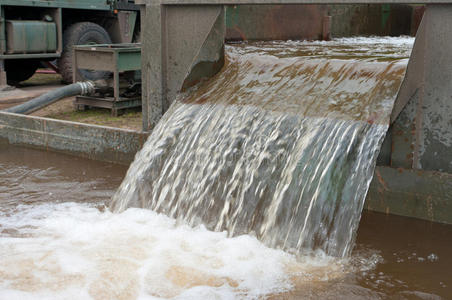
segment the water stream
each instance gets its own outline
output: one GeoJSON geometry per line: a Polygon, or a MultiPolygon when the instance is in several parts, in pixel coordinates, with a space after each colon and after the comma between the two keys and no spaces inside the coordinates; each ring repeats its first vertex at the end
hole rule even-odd
{"type": "Polygon", "coordinates": [[[328,256],[320,251],[309,255],[294,255],[278,250],[266,247],[253,236],[247,235],[228,238],[225,232],[212,232],[202,226],[192,227],[146,209],[130,208],[121,213],[113,213],[107,209],[111,197],[125,175],[126,167],[76,158],[61,154],[0,144],[0,299],[10,300],[63,299],[125,299],[287,299],[367,299],[449,299],[452,292],[450,271],[452,267],[451,244],[452,226],[364,211],[360,223],[355,246],[350,257],[343,259],[328,256]]]}
{"type": "MultiPolygon", "coordinates": [[[[113,206],[123,212],[113,213],[109,208],[112,197],[126,174],[126,167],[82,159],[62,154],[13,146],[0,142],[0,299],[96,299],[153,299],[449,299],[452,292],[451,270],[452,266],[452,226],[363,211],[354,247],[348,246],[349,255],[341,259],[341,249],[350,233],[336,235],[332,227],[342,228],[344,220],[333,218],[330,229],[319,228],[314,221],[319,215],[336,216],[341,212],[357,219],[360,207],[347,208],[353,200],[363,201],[356,187],[344,189],[348,182],[355,182],[361,190],[366,188],[366,178],[343,178],[343,173],[354,174],[353,168],[363,168],[359,174],[366,177],[373,167],[374,150],[384,132],[394,90],[403,71],[413,40],[401,38],[366,39],[359,38],[329,42],[284,42],[228,47],[229,65],[217,78],[173,106],[160,127],[138,158],[152,163],[153,168],[135,163],[129,174],[136,168],[142,179],[137,185],[140,192],[127,203],[117,200],[113,206]],[[306,98],[289,97],[287,89],[279,90],[280,100],[273,96],[264,104],[251,105],[252,97],[263,85],[275,95],[275,90],[285,85],[285,76],[278,76],[266,66],[277,62],[290,73],[309,66],[348,70],[342,77],[332,77],[330,86],[322,82],[325,91],[351,96],[340,107],[351,105],[342,112],[334,103],[322,114],[322,106],[315,107],[316,101],[341,100],[319,93],[308,112],[300,107],[306,98]],[[252,80],[260,76],[231,70],[231,66],[244,66],[246,57],[251,71],[260,65],[268,81],[261,84],[252,80]],[[290,219],[301,214],[306,234],[314,230],[319,238],[312,242],[300,237],[299,221],[290,219]],[[352,97],[347,87],[357,85],[366,87],[361,94],[352,97]],[[274,242],[276,246],[296,244],[293,253],[269,247],[274,242]],[[154,196],[158,188],[162,196],[158,205],[139,195],[154,196]],[[367,103],[354,113],[350,113],[355,98],[367,103]],[[237,93],[243,96],[232,99],[228,95],[235,92],[226,86],[228,76],[237,93]],[[287,224],[295,224],[278,238],[274,232],[287,224]],[[166,178],[154,186],[148,183],[158,174],[166,178]],[[297,60],[302,53],[309,53],[316,61],[297,60]],[[184,194],[196,203],[190,213],[191,203],[181,195],[190,191],[197,197],[184,194]],[[254,222],[233,212],[256,215],[254,222]],[[293,188],[293,184],[308,184],[303,192],[293,188]],[[328,195],[340,195],[340,201],[328,201],[328,195]],[[322,65],[322,56],[331,59],[329,66],[322,65]],[[152,206],[166,213],[160,214],[147,208],[152,206]],[[309,215],[306,206],[315,196],[309,215]],[[388,77],[393,84],[383,87],[388,77]],[[218,98],[208,92],[216,89],[218,98]],[[310,162],[321,165],[317,171],[310,162]],[[325,250],[338,255],[328,256],[325,250]],[[329,187],[324,193],[321,185],[329,187]],[[297,212],[295,202],[301,203],[297,212]],[[367,153],[360,162],[356,159],[367,153]],[[316,207],[322,202],[325,209],[316,207]],[[272,218],[275,214],[286,218],[272,218]]],[[[296,87],[290,92],[303,94],[309,79],[289,81],[296,87]]]]}
{"type": "Polygon", "coordinates": [[[222,72],[206,83],[182,96],[173,104],[154,130],[143,148],[136,157],[113,200],[112,209],[118,212],[130,207],[148,208],[195,226],[201,224],[214,231],[227,231],[230,237],[251,233],[268,246],[298,253],[321,250],[329,255],[345,257],[350,254],[365,198],[373,173],[380,146],[388,127],[390,112],[406,69],[406,56],[395,54],[377,54],[351,57],[347,50],[337,45],[325,53],[319,53],[302,43],[286,42],[231,46],[227,47],[227,63],[222,72]]]}

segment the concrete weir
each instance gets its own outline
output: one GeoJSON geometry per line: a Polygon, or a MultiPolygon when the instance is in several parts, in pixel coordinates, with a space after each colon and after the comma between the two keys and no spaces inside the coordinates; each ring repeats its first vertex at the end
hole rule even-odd
{"type": "Polygon", "coordinates": [[[417,35],[405,78],[398,95],[391,118],[391,126],[379,158],[379,163],[369,193],[366,205],[368,209],[452,224],[452,84],[452,31],[452,1],[385,0],[278,0],[136,0],[142,5],[143,35],[144,114],[143,123],[145,129],[150,129],[155,125],[174,99],[177,92],[203,77],[208,77],[221,68],[223,55],[223,38],[225,29],[224,16],[224,5],[256,4],[340,4],[363,3],[373,4],[394,3],[427,4],[426,12],[417,35]]]}
{"type": "Polygon", "coordinates": [[[80,155],[90,158],[125,163],[130,162],[147,137],[146,132],[152,129],[168,108],[178,92],[206,77],[210,77],[220,70],[224,63],[225,5],[256,4],[287,4],[420,3],[427,4],[427,9],[418,33],[405,78],[396,101],[391,119],[391,126],[379,157],[377,169],[368,194],[366,207],[371,210],[413,217],[452,224],[452,55],[452,0],[423,1],[415,0],[246,0],[135,0],[141,7],[143,51],[142,58],[143,94],[143,132],[137,132],[0,112],[0,140],[5,140],[13,144],[22,144],[80,155]]]}

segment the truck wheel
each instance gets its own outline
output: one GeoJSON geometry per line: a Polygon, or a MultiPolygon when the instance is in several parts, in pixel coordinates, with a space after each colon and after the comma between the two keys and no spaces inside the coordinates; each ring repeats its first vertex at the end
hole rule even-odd
{"type": "MultiPolygon", "coordinates": [[[[72,62],[73,54],[73,46],[76,45],[103,44],[110,44],[111,40],[110,37],[104,28],[97,24],[89,22],[81,22],[70,25],[64,32],[63,37],[63,52],[58,62],[58,66],[64,82],[70,83],[73,82],[73,66],[72,62]]],[[[86,80],[96,80],[106,78],[111,73],[103,71],[93,71],[81,69],[77,71],[79,78],[86,80]]]]}
{"type": "Polygon", "coordinates": [[[33,76],[39,66],[39,60],[23,59],[17,59],[15,60],[5,60],[5,69],[7,76],[8,84],[12,85],[16,85],[18,83],[26,80],[33,76]]]}

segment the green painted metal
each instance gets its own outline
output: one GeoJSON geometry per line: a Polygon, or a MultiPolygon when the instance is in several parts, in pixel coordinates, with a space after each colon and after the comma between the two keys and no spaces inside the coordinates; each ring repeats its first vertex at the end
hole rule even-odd
{"type": "Polygon", "coordinates": [[[89,69],[91,65],[93,70],[116,71],[120,72],[127,71],[141,70],[141,44],[131,44],[109,44],[87,45],[78,45],[74,47],[75,55],[86,54],[83,58],[83,62],[79,62],[78,64],[80,68],[85,68],[89,69]],[[98,53],[110,54],[107,56],[97,56],[98,53]],[[108,65],[107,69],[101,65],[108,65]]]}
{"type": "Polygon", "coordinates": [[[96,10],[108,10],[112,9],[111,1],[107,0],[0,0],[0,5],[15,6],[27,6],[38,7],[61,8],[83,9],[96,10]]]}
{"type": "Polygon", "coordinates": [[[141,48],[139,48],[138,51],[122,52],[118,52],[118,63],[117,61],[119,71],[128,71],[141,70],[141,48]]]}
{"type": "Polygon", "coordinates": [[[239,7],[235,6],[228,6],[226,9],[226,26],[227,28],[231,28],[235,26],[239,23],[240,13],[240,5],[239,7]]]}
{"type": "Polygon", "coordinates": [[[66,27],[62,15],[62,10],[68,11],[72,9],[92,11],[104,11],[106,19],[114,16],[118,19],[112,22],[119,22],[119,26],[115,24],[110,28],[112,37],[116,37],[115,42],[130,42],[135,31],[137,19],[137,11],[140,9],[135,5],[133,0],[0,0],[0,60],[13,59],[38,59],[57,58],[61,56],[62,48],[62,40],[63,28],[66,27]],[[12,29],[8,31],[6,27],[7,22],[14,27],[19,27],[18,19],[6,19],[4,15],[5,7],[17,7],[16,10],[26,10],[30,11],[34,8],[41,8],[37,13],[34,21],[41,21],[40,13],[44,8],[48,12],[50,17],[54,20],[56,27],[55,33],[52,27],[46,30],[42,30],[43,23],[35,23],[33,28],[29,27],[26,23],[21,24],[24,32],[12,29]],[[119,18],[124,12],[128,19],[121,24],[119,18]],[[113,14],[114,9],[120,11],[117,13],[113,14]],[[35,33],[30,34],[31,30],[35,33]],[[53,46],[56,41],[56,47],[53,46]],[[14,33],[10,36],[10,32],[14,33]]]}
{"type": "Polygon", "coordinates": [[[15,21],[10,20],[6,21],[7,43],[7,53],[11,54],[26,53],[42,53],[55,52],[57,49],[57,28],[55,22],[33,21],[15,21]]]}
{"type": "Polygon", "coordinates": [[[128,22],[127,20],[128,26],[124,26],[127,28],[128,28],[128,36],[132,37],[133,38],[129,41],[135,43],[140,41],[138,41],[133,39],[134,33],[135,28],[137,21],[138,12],[134,11],[132,12],[128,12],[128,22]]]}
{"type": "Polygon", "coordinates": [[[382,21],[381,26],[383,31],[389,19],[391,12],[391,5],[389,4],[383,4],[382,7],[382,21]]]}
{"type": "Polygon", "coordinates": [[[60,8],[78,9],[99,10],[125,9],[126,8],[135,9],[133,0],[0,0],[0,5],[15,6],[28,6],[37,7],[60,8]]]}

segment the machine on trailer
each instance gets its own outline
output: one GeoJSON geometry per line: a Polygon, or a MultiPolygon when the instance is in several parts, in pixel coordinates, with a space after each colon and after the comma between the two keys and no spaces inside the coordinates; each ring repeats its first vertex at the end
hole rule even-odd
{"type": "MultiPolygon", "coordinates": [[[[72,59],[74,45],[122,43],[130,43],[139,39],[139,11],[133,0],[0,0],[0,90],[7,88],[7,83],[14,84],[28,79],[35,73],[41,62],[57,61],[56,68],[66,82],[72,82],[73,70],[72,59]]],[[[79,77],[88,80],[96,80],[105,77],[107,73],[103,71],[93,71],[81,69],[77,71],[79,77]]]]}
{"type": "Polygon", "coordinates": [[[110,88],[98,89],[95,95],[78,95],[74,103],[77,110],[84,110],[88,107],[97,107],[110,109],[113,116],[118,116],[119,112],[125,109],[136,107],[141,107],[141,72],[136,72],[141,70],[141,44],[118,44],[108,45],[80,45],[74,47],[73,67],[74,73],[73,77],[75,81],[84,79],[79,77],[78,70],[84,70],[110,72],[113,74],[112,79],[108,79],[105,85],[110,88]]]}

